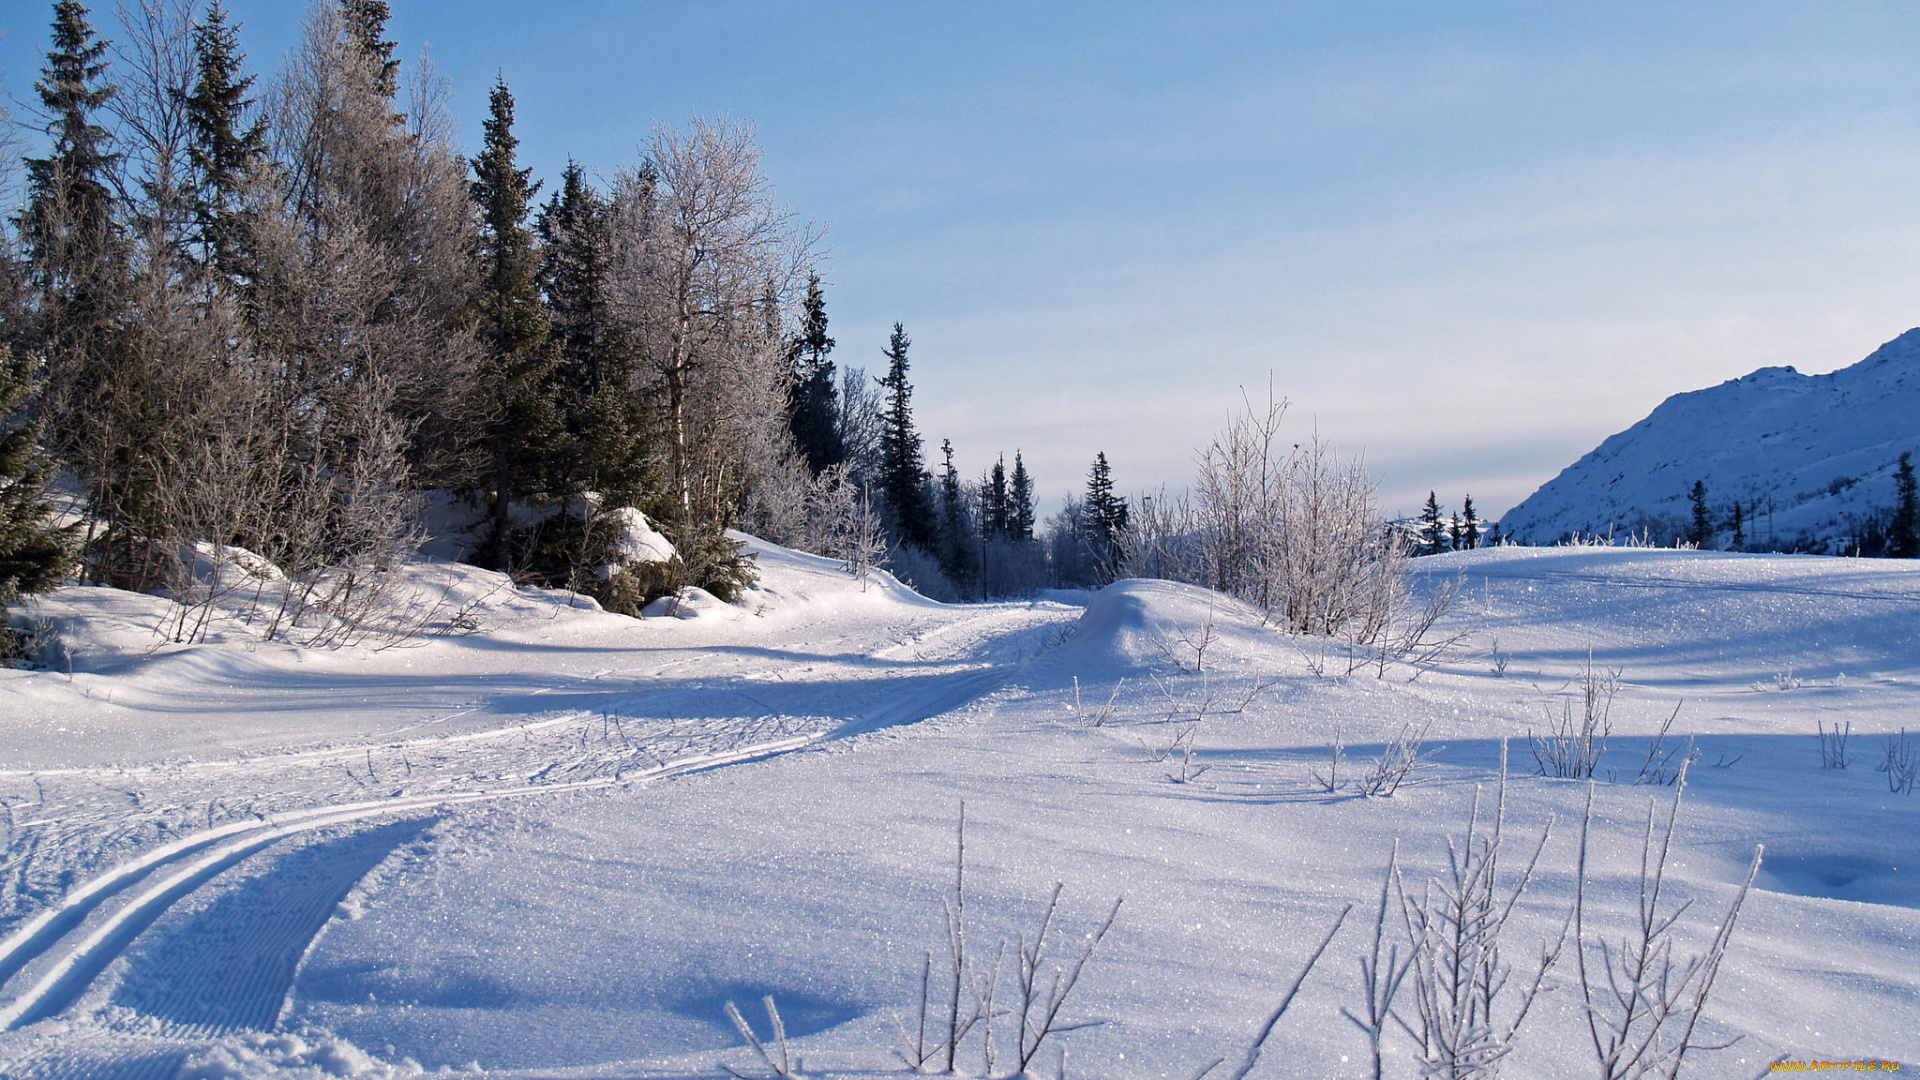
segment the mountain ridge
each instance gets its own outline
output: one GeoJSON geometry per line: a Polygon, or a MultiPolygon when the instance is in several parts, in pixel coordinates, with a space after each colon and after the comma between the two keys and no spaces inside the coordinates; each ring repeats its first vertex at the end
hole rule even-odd
{"type": "Polygon", "coordinates": [[[1501,531],[1517,542],[1548,545],[1580,536],[1639,536],[1660,545],[1686,536],[1691,524],[1690,490],[1702,481],[1717,530],[1713,546],[1768,550],[1849,553],[1871,545],[1874,531],[1894,500],[1893,474],[1901,452],[1920,454],[1920,327],[1901,334],[1851,366],[1821,375],[1804,375],[1791,366],[1764,367],[1720,384],[1670,396],[1639,422],[1605,440],[1504,515],[1501,531]],[[1744,520],[1742,543],[1733,544],[1731,520],[1737,502],[1744,520]]]}

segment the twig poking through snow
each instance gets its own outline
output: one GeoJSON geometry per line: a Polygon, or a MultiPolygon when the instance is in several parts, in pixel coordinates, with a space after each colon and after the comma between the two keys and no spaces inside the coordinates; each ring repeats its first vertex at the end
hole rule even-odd
{"type": "Polygon", "coordinates": [[[1886,774],[1891,792],[1897,794],[1904,792],[1910,794],[1915,790],[1917,774],[1920,774],[1920,759],[1917,759],[1904,727],[1896,736],[1887,736],[1884,749],[1884,760],[1875,769],[1886,774]]]}
{"type": "Polygon", "coordinates": [[[1124,687],[1124,678],[1118,681],[1105,704],[1090,711],[1083,708],[1079,678],[1076,675],[1073,679],[1074,692],[1073,709],[1077,720],[1083,727],[1099,727],[1112,719],[1116,713],[1118,697],[1124,687]]]}
{"type": "Polygon", "coordinates": [[[1337,794],[1339,787],[1338,770],[1345,757],[1343,739],[1339,729],[1336,725],[1329,748],[1329,762],[1327,770],[1324,776],[1318,769],[1310,768],[1309,774],[1315,786],[1329,794],[1337,794]]]}
{"type": "MultiPolygon", "coordinates": [[[[1342,910],[1283,996],[1279,1004],[1263,1023],[1259,1033],[1246,1050],[1239,1065],[1228,1076],[1227,1080],[1244,1080],[1257,1063],[1267,1040],[1280,1019],[1284,1016],[1302,985],[1342,926],[1353,905],[1349,904],[1342,910]]],[[[1196,1073],[1196,1080],[1213,1069],[1218,1061],[1196,1073]]]]}
{"type": "Polygon", "coordinates": [[[1764,848],[1757,847],[1749,872],[1706,952],[1680,962],[1674,956],[1673,926],[1692,904],[1664,905],[1665,875],[1683,793],[1687,766],[1682,764],[1664,826],[1659,828],[1654,803],[1649,802],[1641,855],[1636,920],[1631,932],[1614,944],[1596,933],[1590,940],[1584,929],[1589,836],[1593,815],[1594,787],[1589,786],[1577,860],[1573,920],[1579,986],[1601,1080],[1635,1080],[1647,1076],[1676,1077],[1688,1050],[1725,1048],[1691,1042],[1742,906],[1759,867],[1764,848]]]}
{"type": "Polygon", "coordinates": [[[1400,787],[1418,784],[1424,772],[1431,768],[1430,760],[1446,748],[1438,747],[1427,749],[1423,746],[1428,726],[1424,724],[1416,728],[1409,722],[1382,751],[1380,756],[1355,783],[1356,790],[1365,798],[1392,797],[1400,787]]]}
{"type": "Polygon", "coordinates": [[[1382,1039],[1395,996],[1414,962],[1411,954],[1402,959],[1397,942],[1389,946],[1384,963],[1381,956],[1390,888],[1398,874],[1397,857],[1399,843],[1396,839],[1382,882],[1370,953],[1360,958],[1361,984],[1365,1002],[1364,1018],[1343,1007],[1341,1013],[1368,1036],[1372,1066],[1372,1080],[1381,1080],[1383,1074],[1382,1039]]]}
{"type": "MultiPolygon", "coordinates": [[[[788,1078],[796,1076],[789,1057],[785,1029],[772,996],[767,994],[762,1000],[769,1017],[772,1034],[779,1056],[777,1061],[753,1031],[732,1000],[725,1002],[725,1010],[737,1029],[766,1063],[775,1077],[788,1078]]],[[[744,1075],[728,1067],[728,1073],[745,1080],[744,1075]]]]}
{"type": "Polygon", "coordinates": [[[1820,746],[1822,768],[1830,770],[1838,769],[1845,770],[1853,759],[1847,750],[1851,725],[1849,721],[1843,726],[1839,721],[1831,731],[1825,729],[1823,721],[1816,721],[1817,736],[1820,746]]]}
{"type": "Polygon", "coordinates": [[[1676,768],[1671,765],[1672,759],[1682,750],[1678,745],[1662,753],[1669,731],[1683,703],[1677,703],[1673,711],[1660,727],[1635,780],[1636,785],[1647,784],[1666,786],[1676,784],[1686,768],[1698,760],[1700,755],[1691,738],[1687,741],[1682,765],[1676,768]]]}

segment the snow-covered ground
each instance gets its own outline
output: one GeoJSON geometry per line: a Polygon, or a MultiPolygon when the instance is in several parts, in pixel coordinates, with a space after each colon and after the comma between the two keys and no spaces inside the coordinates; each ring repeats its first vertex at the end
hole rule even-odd
{"type": "MultiPolygon", "coordinates": [[[[1352,667],[1341,649],[1275,634],[1243,607],[1184,585],[1127,581],[1093,596],[950,608],[881,581],[864,589],[827,561],[758,544],[764,580],[744,601],[641,622],[597,612],[565,594],[516,592],[475,569],[435,568],[478,629],[384,649],[299,650],[254,642],[237,626],[203,646],[156,645],[157,600],[70,589],[39,603],[62,670],[0,673],[0,786],[7,846],[0,927],[0,1076],[391,1076],[446,1069],[525,1078],[766,1074],[723,1010],[733,1000],[766,1038],[763,996],[773,996],[805,1074],[898,1074],[930,953],[938,1007],[959,808],[966,814],[966,934],[983,973],[1001,941],[1031,934],[1055,882],[1065,883],[1048,948],[1066,961],[1122,900],[1063,1016],[1104,1023],[1049,1038],[1034,1071],[1096,1077],[1187,1077],[1216,1057],[1236,1059],[1342,907],[1357,905],[1270,1040],[1253,1076],[1366,1076],[1357,961],[1394,843],[1409,893],[1442,871],[1477,795],[1490,804],[1508,738],[1507,826],[1513,871],[1552,821],[1539,869],[1501,943],[1519,970],[1566,920],[1586,784],[1538,776],[1525,737],[1559,715],[1587,665],[1622,673],[1595,800],[1587,931],[1618,938],[1632,915],[1644,815],[1673,789],[1634,783],[1661,720],[1697,748],[1669,870],[1684,949],[1704,944],[1762,842],[1768,853],[1696,1041],[1739,1043],[1688,1057],[1687,1076],[1757,1077],[1774,1058],[1920,1062],[1920,798],[1892,794],[1874,766],[1884,734],[1920,726],[1920,568],[1887,562],[1598,548],[1480,550],[1418,561],[1428,585],[1459,576],[1465,588],[1447,623],[1467,638],[1434,666],[1352,667]],[[1441,750],[1420,783],[1372,800],[1315,784],[1338,737],[1352,777],[1410,724],[1441,750]],[[1814,724],[1852,724],[1852,766],[1822,770],[1814,724]]],[[[1586,1075],[1593,1069],[1568,947],[1521,1031],[1508,1076],[1586,1075]]],[[[1405,1035],[1388,1032],[1388,1076],[1414,1076],[1405,1035]]],[[[985,1071],[977,1029],[959,1054],[963,1072],[985,1071]]],[[[1012,1069],[1012,1036],[1001,1016],[995,1073],[1012,1069]]]]}

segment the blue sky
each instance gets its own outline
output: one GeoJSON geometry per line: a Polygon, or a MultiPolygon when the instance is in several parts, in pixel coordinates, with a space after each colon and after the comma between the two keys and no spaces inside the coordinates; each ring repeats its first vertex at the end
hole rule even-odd
{"type": "MultiPolygon", "coordinates": [[[[1411,513],[1430,488],[1497,514],[1665,397],[1779,363],[1816,373],[1851,363],[1920,320],[1920,17],[1911,4],[1781,5],[1212,4],[1181,11],[1149,4],[395,3],[392,28],[406,58],[426,47],[452,84],[465,144],[477,146],[487,88],[498,70],[515,90],[525,161],[552,178],[570,154],[603,173],[632,162],[651,124],[722,113],[755,123],[780,198],[827,229],[828,308],[840,363],[873,367],[895,319],[913,335],[917,414],[930,448],[949,437],[969,474],[1021,448],[1050,509],[1103,450],[1127,490],[1187,483],[1194,450],[1248,391],[1291,398],[1290,424],[1367,457],[1387,509],[1411,513]]],[[[5,0],[0,58],[12,96],[26,99],[44,52],[50,4],[5,0]]],[[[299,29],[296,5],[230,0],[253,65],[274,70],[299,29]]]]}

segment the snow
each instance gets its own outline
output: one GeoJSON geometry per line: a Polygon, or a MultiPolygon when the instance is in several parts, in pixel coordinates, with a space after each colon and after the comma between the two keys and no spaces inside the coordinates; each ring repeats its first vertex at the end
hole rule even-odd
{"type": "Polygon", "coordinates": [[[616,519],[620,535],[615,547],[622,563],[668,562],[677,555],[672,543],[652,525],[641,511],[630,507],[615,509],[610,515],[616,519]]]}
{"type": "Polygon", "coordinates": [[[1695,481],[1705,482],[1710,508],[1724,532],[1735,499],[1743,504],[1745,541],[1759,550],[1818,540],[1834,551],[1849,550],[1862,520],[1891,508],[1895,500],[1893,472],[1900,453],[1920,453],[1920,435],[1912,421],[1920,412],[1920,328],[1901,335],[1856,364],[1825,375],[1805,376],[1788,367],[1768,367],[1714,387],[1672,396],[1639,423],[1608,438],[1506,514],[1500,521],[1505,534],[1523,543],[1559,543],[1574,535],[1624,538],[1649,531],[1657,544],[1687,534],[1691,517],[1689,493],[1695,481]]]}
{"type": "MultiPolygon", "coordinates": [[[[1364,1076],[1365,1040],[1338,1010],[1356,1006],[1355,965],[1393,843],[1411,888],[1440,872],[1477,793],[1489,798],[1508,739],[1508,831],[1529,843],[1552,823],[1538,879],[1519,903],[1504,951],[1522,961],[1564,923],[1586,784],[1537,776],[1526,742],[1570,696],[1586,663],[1622,672],[1612,739],[1596,785],[1589,923],[1626,932],[1646,810],[1673,790],[1631,782],[1662,719],[1697,747],[1669,872],[1686,950],[1709,937],[1761,842],[1768,854],[1706,1015],[1709,1040],[1743,1036],[1732,1049],[1689,1056],[1687,1076],[1754,1077],[1774,1058],[1920,1060],[1920,798],[1891,794],[1874,765],[1883,740],[1920,712],[1920,568],[1892,562],[1611,548],[1500,548],[1418,560],[1423,588],[1458,576],[1460,648],[1431,668],[1352,666],[1340,646],[1275,633],[1248,607],[1191,586],[1141,580],[1024,603],[947,606],[923,600],[882,573],[860,583],[830,561],[751,541],[763,579],[732,605],[695,597],[692,617],[629,619],[464,566],[418,567],[466,622],[392,648],[295,649],[227,624],[200,645],[155,636],[166,602],[98,589],[66,589],[34,605],[72,659],[71,669],[0,672],[0,787],[9,857],[0,917],[0,1075],[664,1077],[766,1072],[722,1011],[732,1000],[766,1037],[762,996],[773,996],[807,1076],[900,1072],[898,1017],[912,1027],[923,957],[942,962],[957,817],[966,804],[967,929],[977,956],[1035,927],[1053,882],[1064,883],[1054,947],[1069,956],[1121,897],[1120,910],[1065,1013],[1103,1024],[1058,1036],[1071,1075],[1185,1077],[1216,1056],[1237,1056],[1338,911],[1358,905],[1276,1032],[1254,1076],[1364,1076]],[[1355,773],[1410,723],[1442,750],[1421,782],[1383,800],[1325,794],[1310,781],[1337,733],[1355,773]],[[1821,770],[1814,723],[1851,723],[1855,764],[1821,770]],[[1199,775],[1181,783],[1168,747],[1195,719],[1199,775]]],[[[1570,967],[1563,961],[1523,1030],[1510,1076],[1582,1075],[1592,1068],[1570,967]]],[[[1403,1036],[1389,1034],[1389,1076],[1413,1076],[1403,1036]]],[[[982,1070],[977,1034],[960,1055],[965,1072],[982,1070]]],[[[1035,1070],[1051,1077],[1059,1062],[1051,1040],[1035,1070]]]]}

